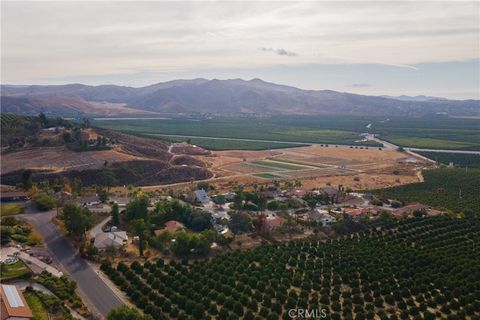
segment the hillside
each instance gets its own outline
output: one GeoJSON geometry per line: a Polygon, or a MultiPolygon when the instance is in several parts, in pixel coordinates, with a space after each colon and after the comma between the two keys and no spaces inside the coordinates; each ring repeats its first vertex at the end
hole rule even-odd
{"type": "Polygon", "coordinates": [[[429,100],[421,101],[413,100],[405,101],[383,97],[369,96],[326,90],[304,90],[288,86],[270,83],[257,79],[247,81],[239,79],[225,80],[193,79],[195,80],[178,80],[137,88],[110,85],[92,86],[77,84],[50,86],[16,86],[2,85],[2,112],[21,114],[35,114],[41,111],[51,114],[74,115],[106,115],[115,116],[136,113],[149,113],[190,114],[195,113],[229,115],[249,114],[282,115],[300,114],[315,115],[333,115],[408,116],[416,117],[428,114],[443,113],[454,115],[476,115],[480,109],[479,101],[473,100],[458,101],[450,100],[429,100]]]}
{"type": "Polygon", "coordinates": [[[174,154],[170,152],[169,143],[163,141],[133,136],[109,130],[83,127],[86,125],[59,119],[2,115],[2,149],[1,176],[2,184],[13,185],[18,184],[24,171],[28,169],[32,171],[32,181],[37,182],[48,181],[52,183],[65,177],[71,181],[77,179],[84,185],[102,185],[104,172],[108,171],[112,173],[116,184],[151,185],[207,179],[212,175],[203,162],[190,156],[187,148],[174,154]]]}

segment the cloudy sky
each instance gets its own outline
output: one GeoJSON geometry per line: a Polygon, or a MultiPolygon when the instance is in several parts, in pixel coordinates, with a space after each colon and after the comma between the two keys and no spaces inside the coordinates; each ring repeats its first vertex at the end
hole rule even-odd
{"type": "Polygon", "coordinates": [[[257,78],[307,89],[330,89],[376,95],[422,94],[458,98],[479,98],[480,73],[480,2],[448,1],[413,1],[257,2],[88,2],[31,2],[1,1],[1,82],[12,84],[59,84],[76,82],[90,84],[116,84],[139,86],[180,78],[257,78]]]}

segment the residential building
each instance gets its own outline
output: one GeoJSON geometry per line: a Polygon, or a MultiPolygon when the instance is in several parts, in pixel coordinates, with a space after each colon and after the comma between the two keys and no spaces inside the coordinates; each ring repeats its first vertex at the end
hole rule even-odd
{"type": "Polygon", "coordinates": [[[225,197],[226,202],[230,202],[234,201],[235,197],[236,197],[236,193],[234,192],[229,192],[224,194],[223,193],[224,199],[225,197]]]}
{"type": "Polygon", "coordinates": [[[270,231],[276,229],[280,227],[284,224],[285,221],[286,220],[276,215],[271,214],[273,215],[269,215],[265,218],[263,226],[264,231],[270,231]]]}
{"type": "Polygon", "coordinates": [[[0,320],[24,320],[33,318],[32,312],[27,303],[21,291],[14,285],[10,285],[0,284],[0,309],[1,313],[0,320]]]}
{"type": "Polygon", "coordinates": [[[97,249],[102,250],[110,246],[117,248],[124,246],[128,241],[128,236],[126,232],[125,231],[113,230],[115,231],[99,233],[95,236],[94,245],[97,249]]]}
{"type": "Polygon", "coordinates": [[[160,229],[155,230],[154,232],[155,236],[159,236],[161,234],[166,231],[168,231],[173,234],[174,233],[180,230],[186,229],[185,228],[185,226],[180,222],[174,220],[170,220],[166,222],[165,221],[164,227],[160,229]]]}
{"type": "Polygon", "coordinates": [[[317,208],[309,212],[309,216],[310,220],[322,223],[323,227],[334,223],[337,221],[335,217],[331,216],[327,210],[323,210],[317,208]]]}
{"type": "Polygon", "coordinates": [[[208,204],[211,200],[207,193],[204,189],[199,189],[194,191],[195,200],[198,202],[202,203],[204,205],[208,204]]]}

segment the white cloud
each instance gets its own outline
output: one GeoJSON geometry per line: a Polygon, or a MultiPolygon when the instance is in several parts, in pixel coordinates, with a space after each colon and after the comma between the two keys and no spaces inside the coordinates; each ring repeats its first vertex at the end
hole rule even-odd
{"type": "Polygon", "coordinates": [[[146,70],[152,72],[199,69],[263,67],[278,64],[294,65],[298,64],[365,63],[381,64],[412,68],[412,64],[427,62],[460,61],[479,57],[479,2],[419,2],[415,1],[381,2],[213,2],[4,2],[2,4],[2,82],[10,82],[80,75],[126,74],[146,70]],[[274,54],[265,54],[269,47],[274,54]]]}

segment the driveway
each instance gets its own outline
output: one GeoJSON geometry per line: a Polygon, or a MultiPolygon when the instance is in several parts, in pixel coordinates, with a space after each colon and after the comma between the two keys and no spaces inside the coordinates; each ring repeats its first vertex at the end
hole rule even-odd
{"type": "Polygon", "coordinates": [[[102,280],[92,267],[82,258],[77,255],[75,250],[51,221],[57,212],[53,210],[47,212],[41,213],[23,214],[22,217],[28,220],[43,237],[46,245],[51,253],[54,259],[77,283],[81,296],[94,315],[104,318],[111,309],[121,306],[123,303],[107,285],[102,280]]]}

